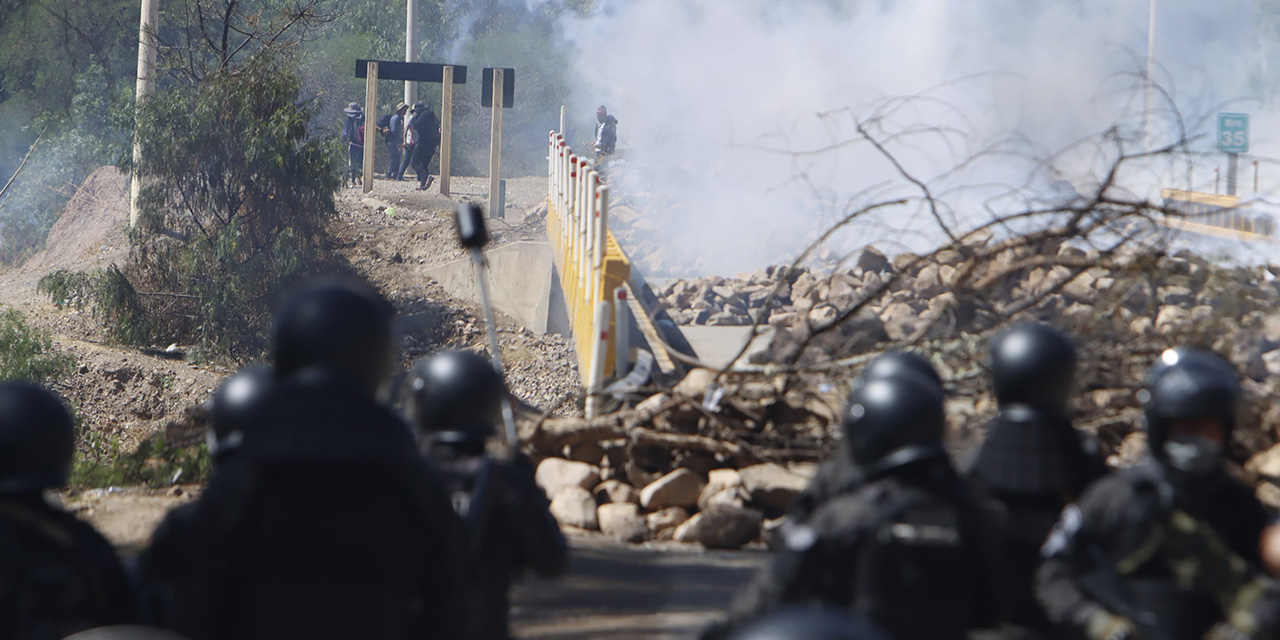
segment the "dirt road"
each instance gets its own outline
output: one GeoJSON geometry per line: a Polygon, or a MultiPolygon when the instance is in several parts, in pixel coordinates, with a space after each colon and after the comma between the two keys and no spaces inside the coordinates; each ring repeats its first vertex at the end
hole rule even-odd
{"type": "Polygon", "coordinates": [[[582,640],[607,637],[613,640],[658,640],[695,638],[699,630],[722,614],[735,590],[748,580],[769,556],[763,551],[719,552],[678,545],[649,548],[617,544],[600,536],[572,538],[573,551],[570,574],[557,581],[526,580],[514,591],[512,618],[515,637],[542,640],[582,640]]]}

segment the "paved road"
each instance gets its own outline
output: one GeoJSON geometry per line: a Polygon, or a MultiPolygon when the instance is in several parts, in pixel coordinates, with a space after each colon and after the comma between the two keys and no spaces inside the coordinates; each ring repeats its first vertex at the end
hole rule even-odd
{"type": "Polygon", "coordinates": [[[722,552],[698,550],[687,546],[640,547],[623,545],[598,537],[572,539],[573,552],[570,573],[559,581],[526,580],[513,592],[513,634],[522,639],[584,640],[607,637],[611,640],[660,640],[693,638],[703,626],[721,616],[735,590],[750,578],[769,556],[763,551],[722,552]]]}

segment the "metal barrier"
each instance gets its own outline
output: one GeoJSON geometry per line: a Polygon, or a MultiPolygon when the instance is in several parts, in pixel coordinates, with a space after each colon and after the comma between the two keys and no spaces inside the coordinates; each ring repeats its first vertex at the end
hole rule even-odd
{"type": "Polygon", "coordinates": [[[607,230],[609,193],[587,158],[574,154],[561,134],[553,131],[549,135],[549,166],[547,230],[565,301],[578,359],[579,371],[589,392],[586,407],[587,417],[594,417],[599,411],[599,395],[606,375],[615,365],[616,325],[614,305],[615,290],[630,279],[630,264],[613,235],[607,230]]]}

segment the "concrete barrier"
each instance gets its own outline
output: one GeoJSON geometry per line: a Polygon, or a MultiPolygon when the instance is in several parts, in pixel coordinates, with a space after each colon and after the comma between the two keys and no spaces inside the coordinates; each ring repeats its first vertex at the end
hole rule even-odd
{"type": "MultiPolygon", "coordinates": [[[[524,241],[498,246],[484,253],[489,264],[488,284],[495,308],[510,316],[526,328],[537,333],[547,333],[563,326],[566,321],[555,319],[551,302],[555,279],[551,244],[544,242],[530,242],[524,241]]],[[[479,288],[470,257],[425,270],[426,274],[439,282],[450,295],[479,303],[479,288]]]]}

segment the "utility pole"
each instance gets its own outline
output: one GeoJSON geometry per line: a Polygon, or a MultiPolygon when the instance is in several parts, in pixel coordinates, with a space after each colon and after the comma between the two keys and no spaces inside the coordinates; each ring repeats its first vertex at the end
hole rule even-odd
{"type": "MultiPolygon", "coordinates": [[[[407,0],[406,4],[405,61],[409,63],[417,62],[418,45],[417,30],[418,23],[417,14],[418,0],[407,0]]],[[[405,82],[404,91],[404,102],[411,106],[416,103],[418,94],[418,82],[409,80],[405,82]]]]}
{"type": "Polygon", "coordinates": [[[1150,150],[1151,110],[1153,106],[1153,74],[1156,18],[1156,0],[1149,0],[1149,16],[1147,54],[1145,80],[1143,124],[1143,142],[1144,152],[1150,150]]]}
{"type": "Polygon", "coordinates": [[[138,200],[142,186],[140,173],[137,168],[142,159],[141,142],[136,132],[138,115],[144,99],[154,93],[157,46],[155,37],[158,19],[159,0],[141,0],[141,9],[135,103],[135,138],[133,148],[133,173],[131,181],[130,204],[130,227],[136,227],[139,217],[138,200]]]}

